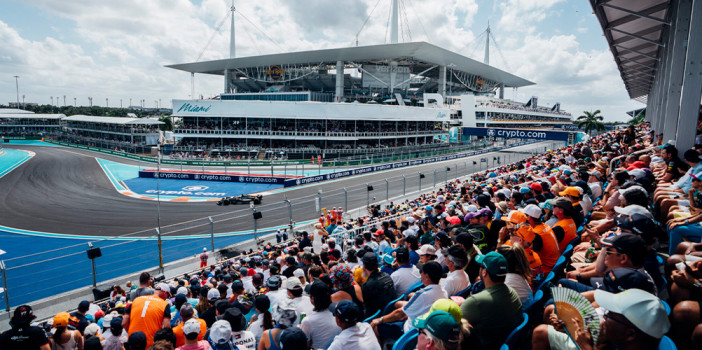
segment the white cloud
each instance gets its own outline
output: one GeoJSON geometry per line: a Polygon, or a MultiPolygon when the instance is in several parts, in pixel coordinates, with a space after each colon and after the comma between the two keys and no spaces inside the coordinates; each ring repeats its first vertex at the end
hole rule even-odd
{"type": "MultiPolygon", "coordinates": [[[[49,0],[27,0],[35,9],[68,20],[74,27],[52,29],[43,39],[31,40],[22,37],[16,29],[6,25],[0,13],[0,76],[20,75],[20,94],[25,93],[29,102],[49,103],[49,96],[67,95],[69,100],[76,96],[81,104],[87,104],[87,96],[93,96],[95,104],[103,104],[106,97],[112,101],[133,99],[133,104],[143,97],[149,106],[159,99],[167,106],[172,98],[187,98],[190,94],[190,78],[188,73],[168,69],[163,65],[195,61],[202,54],[201,60],[227,58],[229,53],[229,18],[216,30],[231,5],[231,0],[204,0],[196,4],[186,0],[123,0],[119,1],[49,0]],[[71,32],[72,42],[62,41],[62,31],[71,32]]],[[[583,52],[580,47],[580,29],[563,28],[565,34],[548,36],[539,29],[549,16],[559,13],[560,0],[508,0],[494,4],[487,1],[480,10],[476,0],[433,1],[427,0],[401,0],[406,11],[400,14],[405,40],[424,41],[467,55],[477,34],[484,29],[471,30],[479,11],[498,13],[499,43],[513,73],[534,81],[539,85],[520,90],[519,100],[523,100],[533,94],[540,96],[540,101],[559,101],[570,111],[583,108],[622,109],[630,104],[612,58],[602,38],[601,50],[583,52]]],[[[268,0],[256,2],[237,2],[237,55],[241,56],[346,46],[352,45],[359,30],[378,0],[362,0],[346,3],[329,0],[268,0]]],[[[385,43],[390,0],[381,0],[358,37],[360,46],[385,43]]],[[[196,95],[212,96],[220,92],[223,80],[219,76],[196,75],[196,95]]],[[[0,79],[0,102],[15,100],[13,79],[0,79]]],[[[491,64],[505,68],[498,53],[493,50],[491,64]]]]}

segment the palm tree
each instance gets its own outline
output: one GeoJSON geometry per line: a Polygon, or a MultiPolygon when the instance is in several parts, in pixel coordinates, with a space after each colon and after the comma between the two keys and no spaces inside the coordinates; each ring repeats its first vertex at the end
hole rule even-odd
{"type": "Polygon", "coordinates": [[[172,131],[173,129],[173,122],[170,116],[163,116],[159,118],[159,121],[166,123],[164,124],[159,126],[160,130],[165,131],[172,131]]]}
{"type": "Polygon", "coordinates": [[[628,122],[628,124],[633,125],[637,125],[645,121],[646,115],[642,113],[641,113],[628,122]]]}
{"type": "Polygon", "coordinates": [[[605,126],[603,122],[603,116],[599,115],[602,111],[598,110],[593,112],[583,111],[584,115],[579,116],[576,120],[579,129],[584,129],[584,131],[590,135],[593,130],[598,131],[604,131],[606,130],[605,126]]]}

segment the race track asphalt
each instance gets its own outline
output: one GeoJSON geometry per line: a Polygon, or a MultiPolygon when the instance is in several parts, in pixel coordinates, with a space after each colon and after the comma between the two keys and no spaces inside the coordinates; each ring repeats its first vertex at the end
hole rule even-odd
{"type": "MultiPolygon", "coordinates": [[[[62,234],[100,236],[112,236],[130,234],[137,236],[151,236],[159,223],[157,202],[127,197],[117,193],[94,157],[136,165],[136,161],[70,148],[15,145],[4,147],[34,151],[37,155],[0,179],[0,225],[13,228],[62,234]]],[[[317,218],[314,199],[320,189],[322,193],[321,206],[358,208],[366,206],[366,182],[375,188],[368,196],[380,201],[386,198],[386,178],[390,185],[389,198],[403,195],[403,174],[406,178],[405,193],[418,192],[419,172],[426,174],[421,189],[426,192],[433,186],[435,168],[437,186],[447,178],[471,174],[479,168],[471,163],[483,157],[504,156],[508,154],[502,151],[442,162],[391,170],[276,191],[266,196],[257,210],[263,213],[263,219],[259,220],[259,228],[287,225],[289,221],[289,211],[284,199],[289,198],[292,204],[293,221],[300,222],[317,218]],[[343,187],[348,189],[348,205],[345,204],[343,187]],[[447,174],[445,170],[447,166],[453,168],[447,174]]],[[[254,229],[251,209],[246,205],[220,207],[212,202],[190,203],[160,202],[160,224],[164,235],[176,236],[209,233],[209,215],[213,218],[216,232],[234,232],[254,229]]],[[[509,160],[516,161],[529,155],[516,152],[536,149],[542,151],[551,143],[543,142],[508,149],[509,160]]]]}

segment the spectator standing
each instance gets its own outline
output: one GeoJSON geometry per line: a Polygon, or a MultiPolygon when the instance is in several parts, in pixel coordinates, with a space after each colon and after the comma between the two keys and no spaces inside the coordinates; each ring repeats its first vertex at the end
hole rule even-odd
{"type": "Polygon", "coordinates": [[[116,317],[110,320],[109,324],[109,328],[103,334],[103,339],[101,343],[103,350],[123,350],[123,344],[127,342],[128,338],[127,332],[123,329],[122,324],[122,318],[116,317]]]}
{"type": "Polygon", "coordinates": [[[72,329],[76,329],[82,334],[84,333],[85,329],[90,323],[86,317],[86,314],[90,308],[90,301],[84,300],[79,303],[77,310],[71,313],[69,319],[69,325],[72,329]]]}
{"type": "Polygon", "coordinates": [[[51,341],[51,346],[52,350],[75,350],[73,349],[82,350],[83,348],[83,339],[79,330],[68,330],[69,321],[70,315],[66,312],[61,312],[54,317],[53,322],[54,332],[51,341]]]}
{"type": "Polygon", "coordinates": [[[199,335],[197,340],[203,340],[207,329],[207,325],[205,321],[194,317],[194,310],[190,304],[186,303],[181,306],[180,313],[182,320],[178,325],[173,328],[173,332],[176,338],[176,347],[179,347],[185,344],[184,325],[188,320],[193,319],[197,320],[200,323],[201,327],[200,326],[201,331],[199,335]]]}
{"type": "Polygon", "coordinates": [[[314,307],[313,312],[305,317],[300,323],[300,327],[306,335],[312,348],[319,348],[326,349],[331,343],[333,339],[341,330],[334,320],[334,317],[328,308],[331,303],[331,295],[328,287],[323,281],[314,281],[310,288],[310,299],[314,307]]]}
{"type": "Polygon", "coordinates": [[[133,301],[140,296],[150,295],[155,294],[151,286],[153,279],[148,272],[142,272],[139,277],[139,287],[131,290],[130,295],[130,300],[133,301]]]}
{"type": "Polygon", "coordinates": [[[207,251],[207,248],[203,248],[203,252],[199,255],[200,262],[200,266],[199,266],[201,269],[206,267],[207,265],[209,255],[207,251]]]}
{"type": "Polygon", "coordinates": [[[201,331],[201,326],[199,322],[195,319],[191,319],[184,323],[183,329],[185,337],[185,344],[177,348],[177,350],[206,350],[210,349],[209,343],[204,340],[198,340],[199,335],[201,331]]]}
{"type": "Polygon", "coordinates": [[[264,331],[274,328],[273,318],[271,312],[269,311],[270,307],[270,299],[264,294],[260,294],[255,297],[254,304],[257,314],[253,316],[247,330],[253,333],[257,344],[259,344],[264,331]]]}
{"type": "Polygon", "coordinates": [[[156,288],[156,295],[150,295],[137,297],[131,305],[126,308],[123,323],[124,328],[128,329],[130,336],[135,332],[142,331],[146,337],[147,347],[153,346],[153,336],[159,329],[163,328],[170,327],[170,304],[166,301],[170,288],[166,283],[160,283],[156,288]]]}

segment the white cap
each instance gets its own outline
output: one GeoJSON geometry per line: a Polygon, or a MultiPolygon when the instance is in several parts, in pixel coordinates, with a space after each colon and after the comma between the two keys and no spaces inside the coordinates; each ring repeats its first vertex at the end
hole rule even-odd
{"type": "Polygon", "coordinates": [[[229,322],[225,320],[221,320],[214,322],[210,329],[210,337],[212,341],[216,344],[226,344],[230,340],[232,335],[232,331],[231,326],[229,322]]]}
{"type": "Polygon", "coordinates": [[[614,207],[615,212],[624,215],[631,216],[635,214],[638,214],[643,215],[652,219],[653,219],[652,214],[645,208],[639,205],[632,205],[634,204],[624,207],[620,207],[618,206],[614,207]]]}
{"type": "Polygon", "coordinates": [[[90,323],[84,330],[84,336],[93,335],[93,336],[96,335],[101,334],[101,330],[99,326],[95,323],[90,323]]]}
{"type": "Polygon", "coordinates": [[[208,290],[207,297],[208,300],[220,299],[220,294],[218,290],[213,288],[213,289],[208,290]]]}
{"type": "Polygon", "coordinates": [[[478,210],[477,206],[476,206],[472,204],[470,205],[468,205],[467,210],[469,212],[477,212],[478,210]]]}
{"type": "Polygon", "coordinates": [[[426,244],[424,245],[423,245],[416,251],[418,255],[436,255],[436,249],[432,245],[426,244]]]}
{"type": "MultiPolygon", "coordinates": [[[[287,279],[286,283],[286,287],[289,291],[290,290],[298,288],[302,288],[302,285],[300,279],[296,277],[291,277],[287,279]]],[[[302,271],[301,269],[297,269],[296,271],[298,270],[302,271]]]]}
{"type": "Polygon", "coordinates": [[[183,287],[179,287],[177,290],[176,295],[182,294],[183,295],[187,296],[187,288],[183,287]]]}
{"type": "Polygon", "coordinates": [[[185,322],[183,327],[183,331],[185,335],[194,333],[198,333],[199,334],[201,330],[201,326],[199,321],[195,318],[191,318],[185,322]]]}
{"type": "Polygon", "coordinates": [[[407,219],[408,223],[413,224],[414,224],[415,220],[413,217],[410,217],[407,219]]]}
{"type": "Polygon", "coordinates": [[[659,299],[655,296],[643,290],[632,288],[616,294],[607,292],[603,290],[596,290],[594,296],[596,302],[602,307],[608,311],[624,315],[633,325],[640,330],[653,338],[660,339],[667,333],[670,328],[670,323],[664,307],[659,299]]]}
{"type": "Polygon", "coordinates": [[[533,204],[529,204],[524,208],[520,210],[522,212],[528,216],[529,216],[533,218],[540,218],[542,214],[542,211],[537,205],[533,204]]]}
{"type": "Polygon", "coordinates": [[[329,249],[328,244],[324,243],[326,244],[322,244],[321,247],[322,250],[327,250],[329,249]]]}
{"type": "Polygon", "coordinates": [[[303,277],[304,277],[304,270],[300,269],[297,269],[293,271],[293,275],[298,278],[303,277]]]}
{"type": "Polygon", "coordinates": [[[102,320],[102,327],[104,328],[108,328],[110,327],[110,323],[113,318],[113,314],[111,313],[109,313],[104,316],[102,320]]]}
{"type": "Polygon", "coordinates": [[[618,190],[621,196],[622,195],[623,195],[630,191],[635,190],[637,189],[641,191],[648,197],[648,193],[643,187],[638,185],[634,185],[625,189],[620,189],[618,190]]]}
{"type": "Polygon", "coordinates": [[[208,249],[205,247],[204,246],[203,251],[206,251],[208,249]]]}
{"type": "Polygon", "coordinates": [[[159,291],[163,291],[169,293],[170,295],[170,286],[166,283],[161,282],[161,283],[156,284],[155,289],[155,290],[159,291]]]}

